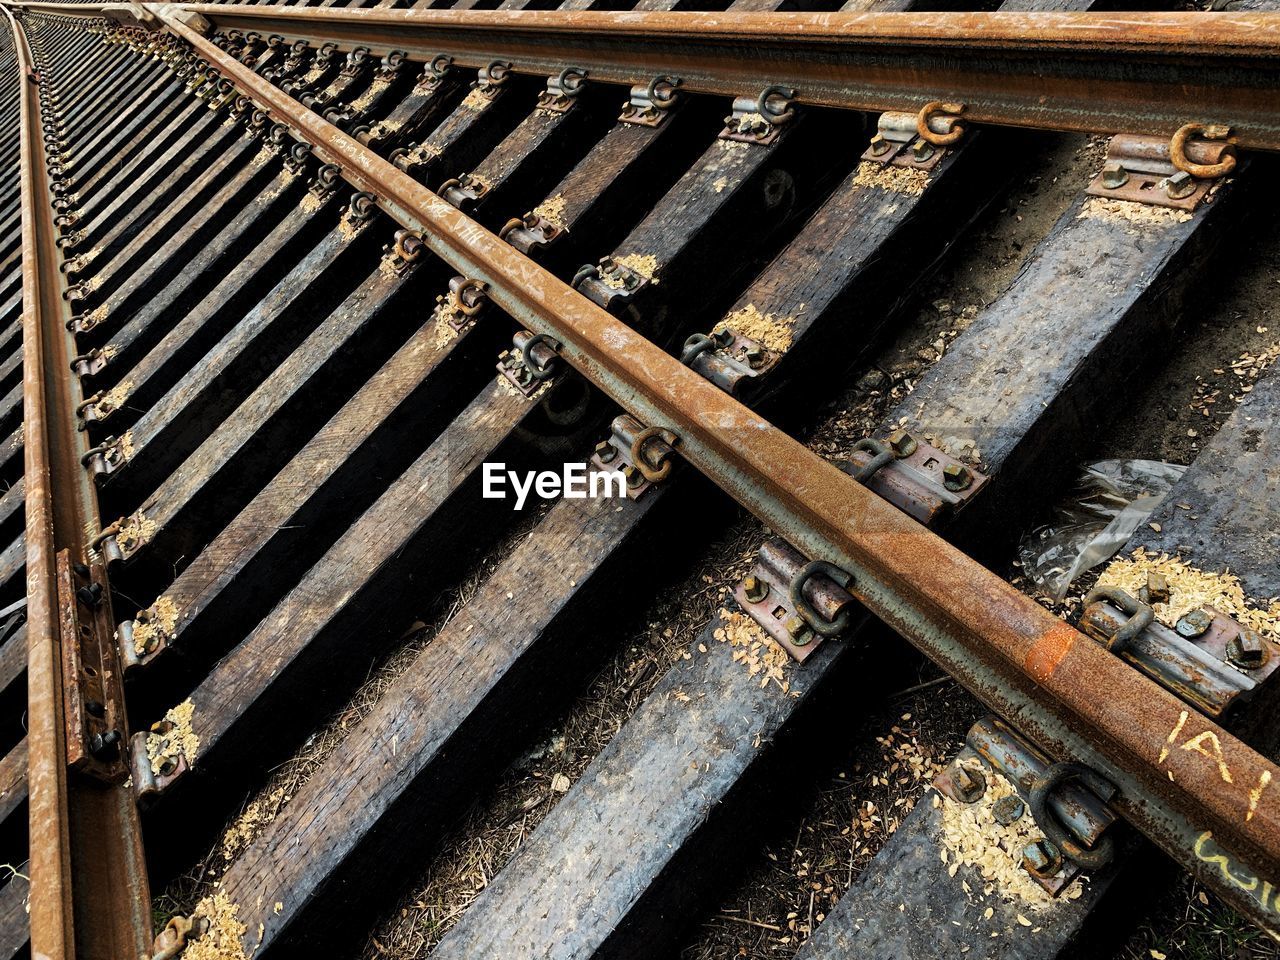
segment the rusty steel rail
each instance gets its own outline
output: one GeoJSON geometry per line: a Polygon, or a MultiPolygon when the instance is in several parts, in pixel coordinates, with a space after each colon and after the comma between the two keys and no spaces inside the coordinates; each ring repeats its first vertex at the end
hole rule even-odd
{"type": "Polygon", "coordinates": [[[1280,799],[1272,785],[1280,771],[1258,754],[1001,579],[757,415],[409,177],[249,70],[187,24],[185,11],[170,9],[162,14],[165,24],[250,98],[310,145],[319,160],[338,165],[352,186],[376,195],[378,206],[401,225],[420,233],[427,246],[463,275],[489,283],[491,299],[528,329],[554,337],[561,357],[642,422],[675,431],[680,454],[768,526],[810,556],[827,560],[853,573],[852,594],[983,700],[1060,758],[1074,758],[1098,769],[1121,789],[1115,805],[1142,831],[1234,905],[1272,930],[1280,926],[1273,900],[1280,857],[1280,799]]]}
{"type": "Polygon", "coordinates": [[[142,955],[151,942],[150,902],[136,806],[127,787],[89,781],[68,769],[61,624],[56,558],[60,549],[69,549],[74,562],[85,563],[84,531],[96,520],[95,495],[78,460],[85,437],[77,434],[73,412],[79,386],[70,373],[64,290],[44,154],[44,129],[36,72],[24,30],[5,7],[25,83],[21,87],[21,193],[23,249],[23,380],[27,583],[30,903],[31,956],[113,960],[142,955]]]}
{"type": "Polygon", "coordinates": [[[1170,136],[1189,121],[1230,126],[1234,141],[1244,149],[1280,151],[1280,120],[1273,106],[1280,97],[1280,14],[1131,13],[1127,14],[1059,13],[681,13],[350,9],[232,4],[155,5],[31,4],[48,12],[114,15],[127,21],[182,11],[210,18],[218,28],[281,34],[350,47],[363,45],[380,55],[396,48],[425,61],[443,53],[464,66],[481,67],[496,60],[510,61],[514,71],[552,77],[568,66],[588,71],[593,80],[631,85],[664,75],[678,77],[688,92],[741,96],[774,85],[795,89],[797,103],[876,111],[916,111],[930,101],[958,101],[971,122],[1093,133],[1133,133],[1170,136]]]}

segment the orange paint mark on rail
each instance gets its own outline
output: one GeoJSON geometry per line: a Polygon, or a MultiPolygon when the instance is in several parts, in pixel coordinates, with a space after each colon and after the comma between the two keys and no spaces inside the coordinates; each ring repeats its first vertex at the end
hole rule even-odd
{"type": "Polygon", "coordinates": [[[1038,683],[1042,683],[1051,677],[1061,662],[1070,651],[1079,635],[1076,630],[1064,623],[1052,627],[1035,642],[1024,658],[1024,668],[1038,683]]]}

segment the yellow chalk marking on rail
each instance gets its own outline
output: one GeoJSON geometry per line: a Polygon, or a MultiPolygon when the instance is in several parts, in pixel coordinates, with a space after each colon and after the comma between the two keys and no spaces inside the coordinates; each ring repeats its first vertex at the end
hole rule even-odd
{"type": "Polygon", "coordinates": [[[1167,739],[1166,744],[1161,750],[1158,760],[1158,765],[1163,763],[1167,758],[1170,752],[1169,748],[1174,744],[1189,716],[1188,712],[1184,710],[1181,713],[1178,721],[1170,733],[1167,739]]]}
{"type": "Polygon", "coordinates": [[[1212,731],[1206,731],[1188,740],[1179,748],[1184,751],[1196,752],[1215,762],[1218,767],[1221,779],[1226,783],[1230,784],[1234,782],[1232,775],[1223,755],[1220,741],[1212,731]],[[1212,751],[1203,747],[1206,743],[1212,745],[1212,751]]]}
{"type": "Polygon", "coordinates": [[[1271,772],[1265,769],[1260,773],[1258,785],[1250,791],[1249,798],[1249,806],[1245,818],[1246,822],[1250,821],[1255,815],[1257,806],[1262,794],[1270,783],[1272,778],[1271,772]]]}

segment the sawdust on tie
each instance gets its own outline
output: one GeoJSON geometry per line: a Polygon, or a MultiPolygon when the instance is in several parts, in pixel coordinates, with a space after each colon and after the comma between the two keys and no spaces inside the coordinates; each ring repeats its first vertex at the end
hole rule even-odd
{"type": "Polygon", "coordinates": [[[190,698],[168,711],[160,723],[156,724],[162,730],[148,732],[146,745],[148,758],[153,774],[160,774],[168,761],[174,762],[184,756],[189,764],[194,763],[201,742],[191,726],[195,707],[190,698]]]}
{"type": "Polygon", "coordinates": [[[744,307],[728,314],[713,327],[713,333],[729,330],[759,343],[767,349],[776,353],[782,353],[788,350],[793,342],[793,332],[792,325],[796,318],[795,314],[779,318],[775,313],[763,313],[751,302],[744,307]]]}
{"type": "Polygon", "coordinates": [[[940,793],[934,797],[934,805],[940,809],[943,845],[941,855],[951,877],[955,877],[961,865],[968,865],[977,870],[986,884],[979,893],[983,897],[997,895],[1006,901],[1016,901],[1026,904],[1029,910],[1043,909],[1063,900],[1077,899],[1083,892],[1078,878],[1056,899],[1036,882],[1022,865],[1021,856],[1027,845],[1044,836],[1027,812],[1006,827],[996,820],[993,811],[995,801],[1016,793],[1011,783],[996,771],[982,766],[979,772],[985,777],[987,788],[981,798],[972,804],[958,802],[940,793]]]}
{"type": "Polygon", "coordinates": [[[853,187],[873,187],[890,192],[912,196],[922,196],[929,182],[928,172],[917,169],[883,164],[873,161],[861,161],[851,182],[853,187]]]}
{"type": "Polygon", "coordinates": [[[1116,586],[1136,597],[1152,573],[1165,577],[1170,590],[1170,602],[1152,605],[1156,618],[1171,629],[1187,613],[1205,607],[1212,607],[1272,640],[1280,642],[1280,599],[1257,600],[1246,596],[1239,578],[1229,572],[1217,573],[1201,570],[1179,558],[1151,552],[1139,546],[1130,556],[1114,559],[1098,579],[1098,586],[1116,586]]]}

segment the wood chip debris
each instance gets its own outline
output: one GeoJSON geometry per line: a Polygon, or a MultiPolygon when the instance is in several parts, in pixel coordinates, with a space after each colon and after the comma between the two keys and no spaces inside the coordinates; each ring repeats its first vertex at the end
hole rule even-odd
{"type": "Polygon", "coordinates": [[[286,188],[298,176],[292,171],[285,167],[280,173],[274,186],[262,190],[254,199],[255,203],[259,205],[266,205],[281,195],[286,188]]]}
{"type": "Polygon", "coordinates": [[[755,341],[774,353],[783,353],[789,349],[793,342],[793,324],[797,316],[791,315],[779,318],[775,313],[763,313],[752,303],[748,303],[745,307],[729,313],[714,326],[713,333],[729,330],[742,336],[755,341]]]}
{"type": "Polygon", "coordinates": [[[981,451],[973,438],[963,438],[955,436],[941,436],[933,433],[925,432],[923,436],[926,442],[950,456],[958,460],[977,466],[981,466],[981,451]]]}
{"type": "Polygon", "coordinates": [[[167,761],[175,761],[184,756],[189,764],[194,763],[201,742],[191,726],[195,707],[190,698],[168,711],[158,726],[162,727],[171,725],[167,732],[149,732],[146,743],[148,760],[153,774],[160,774],[167,761]]]}
{"type": "MultiPolygon", "coordinates": [[[[631,254],[612,258],[613,262],[620,266],[628,268],[654,285],[660,283],[655,277],[658,267],[658,261],[656,255],[648,254],[631,254]]],[[[612,289],[624,289],[625,283],[621,277],[611,276],[601,271],[599,277],[600,281],[612,289]]]]}
{"type": "Polygon", "coordinates": [[[492,102],[491,97],[484,92],[478,87],[474,87],[461,102],[461,107],[474,112],[480,112],[487,108],[492,102]]]}
{"type": "Polygon", "coordinates": [[[120,408],[130,394],[134,386],[134,380],[123,380],[110,390],[103,394],[94,405],[95,415],[100,419],[104,418],[114,411],[120,408]]]}
{"type": "Polygon", "coordinates": [[[1200,570],[1180,558],[1148,551],[1140,546],[1130,556],[1114,559],[1098,579],[1098,586],[1116,586],[1136,597],[1152,573],[1165,577],[1170,589],[1169,603],[1154,604],[1153,609],[1159,622],[1171,628],[1187,613],[1205,607],[1212,607],[1272,640],[1280,642],[1280,599],[1256,600],[1246,596],[1239,578],[1227,571],[1219,573],[1200,570]]]}
{"type": "Polygon", "coordinates": [[[567,199],[562,192],[550,197],[533,209],[532,214],[541,218],[562,231],[568,229],[564,218],[567,204],[567,199]]]}
{"type": "Polygon", "coordinates": [[[139,618],[134,621],[133,632],[134,651],[140,656],[146,653],[156,640],[171,638],[175,635],[179,611],[173,600],[166,596],[160,596],[146,612],[146,619],[139,618]]]}
{"type": "Polygon", "coordinates": [[[289,798],[283,788],[276,788],[265,796],[260,796],[249,803],[239,817],[226,829],[221,840],[221,850],[224,861],[230,863],[261,833],[262,828],[272,823],[289,798]]]}
{"type": "Polygon", "coordinates": [[[150,541],[158,527],[154,520],[139,512],[132,515],[123,521],[116,535],[116,543],[124,553],[131,553],[150,541]]]}
{"type": "Polygon", "coordinates": [[[322,207],[324,202],[321,199],[315,192],[308,190],[302,197],[299,203],[299,207],[304,213],[313,214],[322,207]]]}
{"type": "Polygon", "coordinates": [[[996,771],[981,766],[980,773],[985,777],[987,789],[979,800],[971,804],[961,803],[939,793],[937,803],[941,813],[942,859],[948,866],[948,873],[954,878],[962,864],[977,870],[986,883],[980,897],[996,895],[1006,902],[1018,902],[1030,911],[1043,910],[1061,902],[1077,899],[1082,893],[1080,879],[1076,880],[1056,899],[1037,883],[1022,865],[1021,856],[1027,844],[1044,836],[1027,813],[1006,827],[996,820],[993,811],[994,804],[1003,797],[1017,793],[1011,783],[996,771]]]}
{"type": "MultiPolygon", "coordinates": [[[[498,373],[495,378],[500,391],[506,395],[523,399],[527,399],[532,402],[537,400],[551,388],[552,380],[544,380],[527,398],[503,373],[498,373]]],[[[524,362],[523,354],[520,350],[513,348],[511,352],[520,362],[524,362]]]]}
{"type": "Polygon", "coordinates": [[[363,228],[365,221],[358,221],[353,220],[348,209],[340,219],[338,225],[338,230],[343,241],[348,242],[357,237],[363,228]]]}
{"type": "Polygon", "coordinates": [[[190,939],[181,954],[182,960],[249,960],[243,945],[243,936],[248,928],[237,918],[238,906],[222,891],[200,901],[194,912],[194,916],[206,918],[210,926],[198,939],[190,939]]]}
{"type": "Polygon", "coordinates": [[[357,112],[362,112],[370,107],[378,95],[390,85],[391,79],[384,77],[379,77],[374,80],[368,89],[350,104],[351,109],[357,112]]]}
{"type": "MultiPolygon", "coordinates": [[[[1163,226],[1187,222],[1192,219],[1192,214],[1187,211],[1116,199],[1095,197],[1089,199],[1082,207],[1076,219],[1085,220],[1093,219],[1128,225],[1138,224],[1142,225],[1163,226]]],[[[1137,235],[1138,231],[1130,230],[1127,232],[1137,235]]]]}
{"type": "Polygon", "coordinates": [[[447,317],[456,315],[458,310],[458,301],[457,294],[450,290],[441,301],[437,309],[435,326],[433,333],[433,345],[438,350],[444,349],[459,336],[459,332],[454,329],[447,317]]]}
{"type": "Polygon", "coordinates": [[[722,625],[715,629],[713,635],[718,641],[727,643],[733,648],[732,659],[736,662],[744,665],[752,677],[760,676],[760,687],[764,688],[773,682],[785,693],[790,691],[790,684],[785,675],[785,670],[792,661],[786,651],[768,636],[755,620],[744,614],[722,608],[719,614],[722,625]]]}
{"type": "Polygon", "coordinates": [[[861,161],[851,182],[852,187],[873,187],[890,192],[912,196],[922,196],[929,182],[929,174],[922,170],[883,164],[873,161],[861,161]]]}

